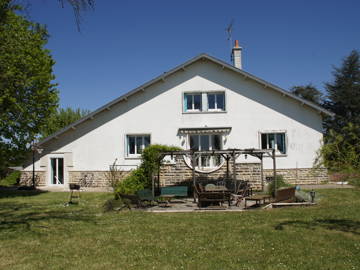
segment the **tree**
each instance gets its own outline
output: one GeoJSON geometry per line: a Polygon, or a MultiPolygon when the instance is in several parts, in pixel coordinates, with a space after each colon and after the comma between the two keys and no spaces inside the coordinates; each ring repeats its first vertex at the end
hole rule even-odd
{"type": "Polygon", "coordinates": [[[47,123],[49,118],[56,108],[58,104],[58,93],[56,88],[56,84],[52,83],[55,77],[52,70],[54,62],[48,50],[43,47],[47,44],[48,34],[45,27],[29,21],[23,17],[16,14],[15,11],[19,6],[10,5],[11,0],[0,0],[0,112],[0,174],[6,166],[17,165],[24,159],[25,154],[30,148],[33,141],[47,123]]]}
{"type": "Polygon", "coordinates": [[[95,5],[95,0],[58,0],[61,4],[63,8],[64,6],[64,2],[66,2],[72,6],[78,31],[80,31],[81,17],[81,12],[84,11],[88,10],[89,8],[93,9],[95,5]]]}
{"type": "Polygon", "coordinates": [[[327,135],[327,141],[320,150],[318,159],[317,161],[318,165],[323,165],[331,171],[336,172],[360,172],[360,126],[357,126],[349,122],[347,125],[341,128],[341,132],[336,132],[331,129],[327,135]]]}
{"type": "Polygon", "coordinates": [[[311,84],[307,84],[309,85],[300,86],[296,86],[292,87],[290,91],[297,96],[319,105],[322,103],[322,99],[323,95],[322,94],[316,87],[311,84]]]}
{"type": "Polygon", "coordinates": [[[73,123],[86,115],[91,112],[88,110],[83,110],[79,109],[79,108],[74,110],[71,108],[67,108],[65,109],[61,108],[57,110],[51,116],[47,125],[43,127],[41,131],[41,135],[43,138],[48,136],[73,123]]]}
{"type": "Polygon", "coordinates": [[[325,127],[327,135],[331,129],[340,134],[342,128],[350,122],[356,126],[360,126],[360,65],[359,52],[355,50],[350,53],[350,55],[344,59],[341,68],[335,68],[333,73],[334,77],[334,82],[326,84],[327,95],[327,99],[324,104],[327,109],[336,115],[332,118],[325,119],[325,127]]]}

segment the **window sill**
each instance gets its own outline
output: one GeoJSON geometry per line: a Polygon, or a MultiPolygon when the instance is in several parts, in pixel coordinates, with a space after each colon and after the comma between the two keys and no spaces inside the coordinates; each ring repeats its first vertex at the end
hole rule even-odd
{"type": "Polygon", "coordinates": [[[184,112],[183,110],[182,114],[216,114],[227,113],[227,111],[219,111],[215,110],[213,111],[190,111],[184,112]]]}
{"type": "Polygon", "coordinates": [[[125,159],[128,160],[134,160],[141,159],[141,155],[137,156],[126,156],[125,159]]]}
{"type": "MultiPolygon", "coordinates": [[[[287,154],[281,154],[275,153],[275,157],[286,157],[289,155],[287,154]]],[[[265,156],[264,154],[264,157],[271,157],[269,156],[265,156]]]]}

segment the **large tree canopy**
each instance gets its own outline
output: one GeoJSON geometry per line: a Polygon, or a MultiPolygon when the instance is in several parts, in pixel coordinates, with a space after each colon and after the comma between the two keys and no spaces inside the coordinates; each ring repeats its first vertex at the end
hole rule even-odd
{"type": "Polygon", "coordinates": [[[52,69],[54,62],[48,50],[44,48],[47,41],[48,35],[45,27],[27,20],[14,12],[14,6],[10,5],[8,0],[0,0],[0,116],[1,120],[0,125],[0,173],[2,168],[18,163],[24,157],[24,153],[28,150],[32,142],[47,123],[50,116],[58,106],[58,94],[56,88],[56,84],[52,83],[54,77],[52,69]]]}
{"type": "Polygon", "coordinates": [[[76,109],[74,110],[71,108],[65,108],[67,109],[60,108],[53,114],[51,116],[48,124],[42,129],[41,134],[43,138],[48,136],[75,122],[81,118],[91,112],[87,110],[76,109]]]}
{"type": "Polygon", "coordinates": [[[335,71],[333,72],[334,78],[333,82],[325,84],[328,95],[324,106],[329,110],[335,113],[335,117],[325,121],[325,125],[327,132],[331,129],[339,133],[345,125],[346,126],[349,122],[357,126],[360,126],[360,66],[359,52],[354,50],[350,54],[349,56],[345,58],[340,68],[335,68],[335,71]]]}
{"type": "Polygon", "coordinates": [[[311,84],[307,84],[309,85],[300,86],[296,86],[292,87],[290,91],[294,94],[300,97],[319,105],[322,103],[322,94],[316,87],[311,84]]]}

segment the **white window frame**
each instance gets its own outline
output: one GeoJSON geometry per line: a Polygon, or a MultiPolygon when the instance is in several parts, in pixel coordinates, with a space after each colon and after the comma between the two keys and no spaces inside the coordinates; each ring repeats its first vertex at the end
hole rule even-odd
{"type": "Polygon", "coordinates": [[[186,114],[187,113],[191,114],[192,113],[225,113],[226,111],[227,104],[226,99],[226,91],[224,90],[220,90],[216,91],[205,91],[187,92],[183,92],[182,99],[182,112],[186,114]],[[209,109],[208,106],[208,95],[210,94],[215,95],[215,104],[216,108],[214,109],[209,109]],[[218,94],[223,94],[224,102],[224,109],[221,109],[217,108],[217,99],[216,95],[218,94]],[[195,109],[194,106],[194,95],[199,95],[201,104],[200,109],[195,109]],[[183,103],[185,103],[185,96],[189,96],[191,95],[192,97],[192,108],[190,109],[184,107],[188,105],[183,103]]]}
{"type": "Polygon", "coordinates": [[[263,131],[259,132],[259,148],[262,149],[262,135],[266,134],[267,142],[266,141],[267,148],[265,149],[271,149],[273,148],[269,148],[269,134],[274,134],[276,156],[287,156],[288,152],[288,147],[287,132],[283,130],[279,130],[281,131],[263,131]],[[276,134],[284,134],[285,153],[280,152],[278,149],[276,134]]]}
{"type": "MultiPolygon", "coordinates": [[[[203,106],[202,93],[200,92],[191,92],[187,93],[184,93],[184,97],[183,99],[185,102],[185,96],[191,96],[192,102],[192,108],[190,109],[186,107],[186,111],[184,112],[199,112],[203,111],[203,106]],[[195,94],[196,96],[200,96],[200,109],[195,109],[195,105],[194,98],[195,94]]],[[[185,105],[184,103],[184,106],[187,106],[187,100],[185,105]]]]}
{"type": "Polygon", "coordinates": [[[145,148],[145,137],[149,137],[149,145],[151,145],[151,134],[128,134],[125,136],[126,156],[128,158],[140,158],[141,156],[141,152],[140,154],[138,153],[137,144],[136,142],[138,137],[141,137],[142,139],[141,150],[142,152],[145,148]],[[131,137],[135,137],[135,154],[130,154],[130,149],[129,138],[131,137]]]}
{"type": "MultiPolygon", "coordinates": [[[[201,143],[200,136],[209,136],[209,151],[211,151],[213,150],[212,139],[210,136],[216,136],[214,135],[220,136],[220,149],[223,149],[223,138],[224,134],[215,133],[213,134],[188,134],[188,139],[187,137],[188,143],[188,147],[186,148],[190,149],[190,136],[198,136],[199,142],[199,151],[202,151],[200,141],[201,143]]],[[[215,156],[214,157],[210,156],[209,158],[210,158],[209,166],[202,166],[201,161],[201,157],[199,157],[198,166],[194,169],[201,170],[207,170],[215,168],[216,168],[220,165],[216,165],[214,160],[215,156]]],[[[222,156],[221,159],[220,164],[222,164],[222,156]]]]}
{"type": "Polygon", "coordinates": [[[220,92],[207,92],[206,94],[207,104],[208,106],[207,111],[212,112],[214,112],[219,111],[217,112],[222,112],[226,111],[225,93],[225,92],[218,91],[220,92]],[[225,109],[218,108],[217,103],[217,95],[219,94],[223,94],[224,108],[225,109]],[[214,109],[210,109],[209,107],[208,98],[209,95],[214,95],[215,97],[215,107],[214,109]]]}

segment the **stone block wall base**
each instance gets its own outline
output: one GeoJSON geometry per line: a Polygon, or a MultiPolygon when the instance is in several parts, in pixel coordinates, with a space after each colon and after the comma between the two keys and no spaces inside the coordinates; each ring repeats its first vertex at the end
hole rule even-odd
{"type": "MultiPolygon", "coordinates": [[[[19,184],[25,186],[32,186],[33,182],[32,181],[33,172],[31,171],[21,171],[20,182],[19,184]]],[[[44,171],[35,171],[35,180],[36,186],[42,187],[40,186],[46,186],[46,176],[45,178],[46,172],[44,171]]]]}
{"type": "MultiPolygon", "coordinates": [[[[190,184],[192,181],[192,170],[185,162],[182,157],[176,157],[176,164],[162,164],[160,172],[160,186],[167,186],[185,184],[191,185],[190,184]]],[[[251,186],[255,189],[261,189],[261,167],[260,163],[240,163],[236,165],[236,178],[239,180],[244,180],[249,181],[251,186]]],[[[220,179],[227,179],[227,166],[225,162],[219,169],[211,173],[207,173],[195,172],[195,176],[197,181],[208,181],[220,179]]],[[[233,164],[230,160],[229,165],[229,178],[233,178],[233,164]]]]}
{"type": "MultiPolygon", "coordinates": [[[[160,186],[166,186],[184,184],[190,184],[192,181],[192,170],[185,162],[182,157],[176,157],[176,164],[163,164],[160,171],[160,186]]],[[[328,181],[328,171],[324,168],[317,169],[309,168],[297,168],[293,169],[277,169],[277,174],[283,176],[285,181],[291,184],[319,184],[328,181]]],[[[236,178],[239,180],[249,181],[252,188],[256,190],[261,190],[262,186],[261,175],[261,163],[236,163],[236,178]]],[[[208,174],[196,172],[195,175],[197,181],[202,181],[220,179],[227,179],[227,167],[225,162],[223,166],[216,171],[208,174]]],[[[265,184],[267,176],[273,176],[273,169],[264,169],[263,173],[264,175],[264,184],[265,184]]],[[[233,174],[232,170],[233,168],[231,160],[229,163],[229,177],[232,178],[233,174]]]]}
{"type": "MultiPolygon", "coordinates": [[[[314,169],[312,168],[294,168],[290,169],[277,169],[276,171],[277,175],[282,175],[285,181],[290,184],[296,185],[300,185],[319,184],[329,181],[329,177],[327,169],[323,168],[314,169]]],[[[273,176],[273,171],[270,169],[265,169],[264,171],[264,175],[265,177],[269,176],[273,176]]]]}
{"type": "MultiPolygon", "coordinates": [[[[81,186],[88,187],[102,187],[100,188],[110,187],[111,177],[110,171],[70,171],[69,174],[69,183],[80,184],[81,186]]],[[[131,171],[118,171],[117,173],[119,178],[122,179],[127,176],[130,172],[131,171]]]]}

